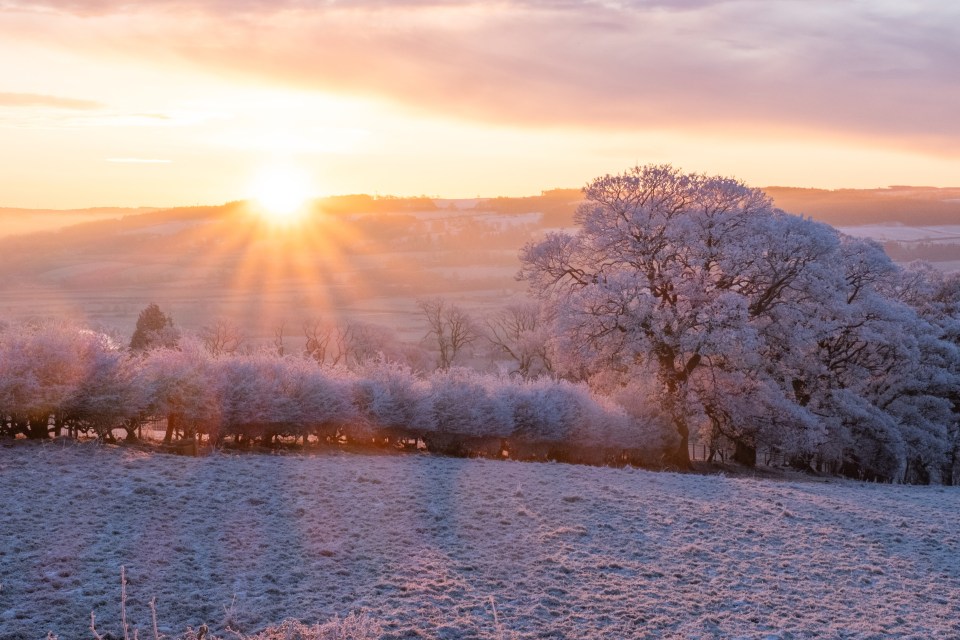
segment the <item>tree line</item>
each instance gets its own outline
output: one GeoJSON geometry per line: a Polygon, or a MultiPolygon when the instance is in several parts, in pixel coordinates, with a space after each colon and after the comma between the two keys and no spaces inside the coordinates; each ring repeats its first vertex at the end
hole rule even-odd
{"type": "Polygon", "coordinates": [[[157,419],[166,419],[165,442],[203,442],[216,445],[273,445],[282,441],[306,443],[418,443],[430,450],[461,455],[509,455],[516,458],[581,460],[599,463],[656,462],[657,451],[647,445],[656,440],[618,404],[590,390],[586,384],[547,378],[523,380],[505,375],[486,374],[459,367],[440,368],[429,374],[417,374],[407,365],[375,357],[354,366],[320,364],[310,352],[286,356],[267,349],[244,353],[213,352],[201,337],[176,335],[172,323],[155,308],[145,310],[155,328],[134,334],[130,348],[123,348],[106,335],[65,322],[8,323],[0,332],[0,437],[92,436],[112,441],[118,432],[135,441],[142,425],[157,419]]]}
{"type": "Polygon", "coordinates": [[[0,332],[0,436],[92,433],[108,439],[119,428],[133,438],[139,425],[153,417],[167,418],[167,437],[268,444],[287,438],[303,441],[417,441],[436,451],[606,461],[634,460],[689,469],[689,444],[696,441],[714,451],[732,449],[737,462],[753,466],[760,450],[788,459],[793,467],[883,481],[956,483],[960,477],[960,276],[944,274],[921,262],[898,267],[877,243],[847,236],[826,225],[776,209],[766,195],[734,179],[684,173],[668,165],[650,165],[597,179],[586,186],[573,231],[548,232],[522,247],[520,278],[529,284],[530,299],[516,300],[480,320],[442,297],[417,300],[426,329],[422,345],[403,345],[387,328],[353,322],[305,321],[303,351],[290,354],[280,326],[270,346],[251,348],[236,327],[220,321],[184,338],[155,304],[143,310],[127,349],[99,333],[62,323],[8,324],[0,332]],[[474,357],[481,343],[488,349],[485,362],[474,357]]]}

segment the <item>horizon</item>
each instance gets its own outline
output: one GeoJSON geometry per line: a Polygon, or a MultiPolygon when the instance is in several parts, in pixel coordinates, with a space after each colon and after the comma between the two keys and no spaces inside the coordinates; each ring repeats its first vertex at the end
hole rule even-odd
{"type": "Polygon", "coordinates": [[[151,206],[169,207],[273,197],[284,184],[286,198],[348,193],[435,194],[458,199],[487,194],[516,197],[538,193],[546,185],[574,185],[639,164],[671,163],[688,172],[736,176],[749,184],[828,189],[873,189],[884,184],[956,185],[960,165],[955,62],[958,8],[936,2],[920,8],[886,4],[855,6],[792,1],[772,6],[754,1],[578,3],[508,1],[492,7],[474,2],[311,4],[297,1],[228,3],[190,0],[135,6],[111,0],[41,0],[0,2],[0,124],[7,142],[0,154],[0,190],[6,207],[48,209],[151,206]]]}
{"type": "MultiPolygon", "coordinates": [[[[442,195],[424,194],[338,193],[314,196],[306,195],[302,204],[313,205],[319,201],[355,197],[368,197],[374,200],[410,200],[425,199],[437,201],[450,201],[493,200],[501,198],[518,199],[543,197],[553,192],[564,191],[582,191],[584,187],[567,187],[559,186],[546,189],[542,189],[537,193],[525,193],[517,195],[502,194],[490,195],[478,194],[472,197],[453,197],[442,195]]],[[[127,206],[112,204],[96,204],[88,206],[45,207],[13,206],[0,202],[0,210],[14,210],[48,212],[80,212],[106,210],[131,211],[140,209],[151,211],[198,208],[215,208],[238,204],[250,204],[258,201],[255,196],[218,202],[204,202],[164,204],[148,203],[127,206]]],[[[828,193],[847,192],[873,192],[914,190],[927,191],[945,191],[960,190],[960,186],[943,185],[939,186],[916,184],[895,184],[873,187],[845,187],[827,188],[812,186],[800,186],[779,184],[754,187],[765,192],[769,190],[787,190],[820,191],[828,193]]]]}

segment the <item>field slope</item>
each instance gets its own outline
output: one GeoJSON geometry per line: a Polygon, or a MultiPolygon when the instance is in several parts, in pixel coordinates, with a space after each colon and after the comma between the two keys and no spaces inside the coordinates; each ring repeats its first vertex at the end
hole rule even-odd
{"type": "Polygon", "coordinates": [[[205,621],[219,632],[228,624],[249,633],[291,616],[311,623],[362,609],[381,621],[391,638],[496,638],[493,606],[507,632],[521,638],[803,638],[960,637],[960,491],[956,488],[883,486],[845,482],[778,482],[563,465],[453,459],[423,455],[215,455],[204,458],[179,458],[91,444],[22,444],[0,447],[0,638],[43,638],[49,629],[64,638],[89,638],[89,611],[95,609],[101,631],[119,632],[119,567],[125,564],[129,579],[128,616],[145,632],[149,624],[147,601],[156,596],[162,630],[171,634],[205,621]]]}

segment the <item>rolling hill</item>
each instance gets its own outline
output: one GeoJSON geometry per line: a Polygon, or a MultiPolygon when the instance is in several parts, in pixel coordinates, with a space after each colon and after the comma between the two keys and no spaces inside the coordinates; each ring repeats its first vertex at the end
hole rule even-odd
{"type": "MultiPolygon", "coordinates": [[[[579,190],[557,189],[534,197],[449,200],[351,195],[316,200],[302,225],[286,230],[271,227],[246,203],[170,209],[103,209],[60,212],[0,209],[6,237],[0,237],[0,291],[6,316],[73,316],[93,324],[129,333],[139,310],[152,301],[169,311],[180,326],[194,330],[216,318],[228,318],[248,328],[252,338],[267,338],[280,323],[296,333],[303,320],[319,317],[348,317],[391,326],[403,337],[416,339],[423,333],[415,299],[440,294],[478,312],[496,306],[525,287],[513,279],[518,267],[517,250],[529,239],[550,229],[570,227],[582,194],[579,190]],[[33,233],[16,233],[16,229],[34,229],[33,233]]],[[[960,260],[960,211],[960,189],[907,187],[867,190],[826,190],[771,187],[766,190],[780,208],[842,227],[848,232],[880,238],[895,259],[960,260]]]]}

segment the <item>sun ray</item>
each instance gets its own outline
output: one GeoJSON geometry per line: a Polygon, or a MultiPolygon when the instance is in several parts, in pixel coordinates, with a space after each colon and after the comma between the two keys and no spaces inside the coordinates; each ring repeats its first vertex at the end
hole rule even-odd
{"type": "MultiPolygon", "coordinates": [[[[234,314],[274,326],[285,323],[292,337],[299,332],[303,320],[337,315],[343,305],[341,274],[350,270],[350,248],[358,243],[356,236],[343,222],[318,210],[316,203],[309,203],[295,230],[276,224],[256,211],[246,217],[247,224],[256,231],[238,256],[229,286],[240,302],[234,314]]],[[[348,297],[353,298],[355,293],[352,289],[348,297]]]]}
{"type": "Polygon", "coordinates": [[[308,213],[307,201],[312,194],[310,181],[305,172],[295,167],[284,165],[272,165],[261,170],[251,183],[251,194],[259,215],[276,226],[291,226],[301,222],[308,213]]]}

